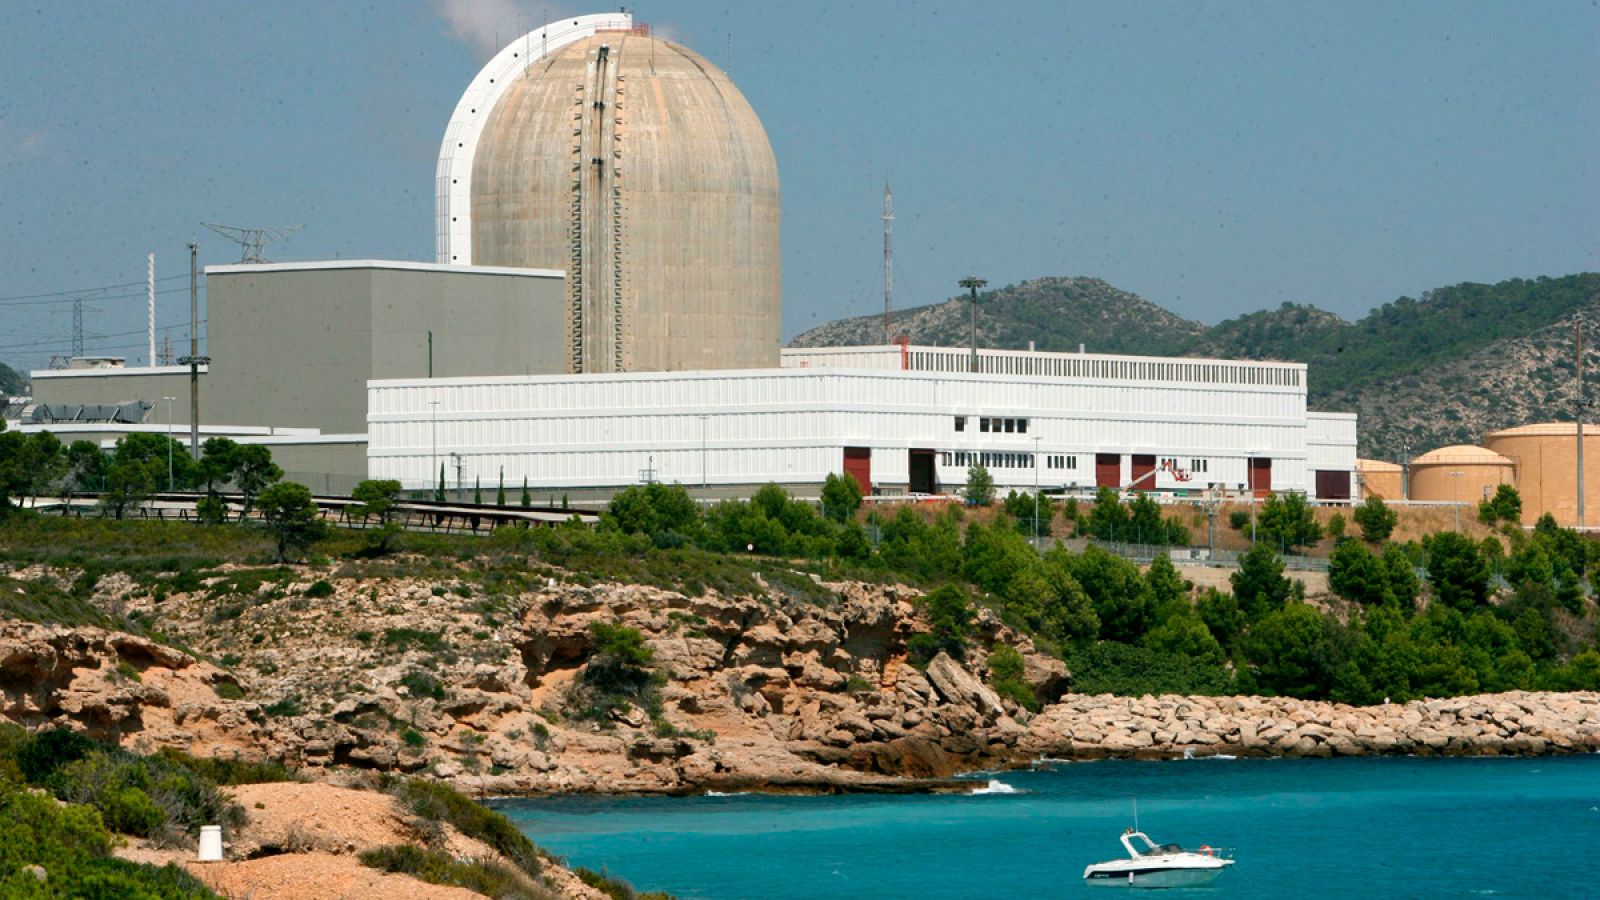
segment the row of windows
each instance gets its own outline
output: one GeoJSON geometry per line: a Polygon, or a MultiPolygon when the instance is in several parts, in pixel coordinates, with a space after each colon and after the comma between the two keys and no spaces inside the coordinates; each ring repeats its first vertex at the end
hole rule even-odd
{"type": "MultiPolygon", "coordinates": [[[[986,433],[1016,433],[1027,434],[1030,420],[1026,418],[979,417],[979,431],[986,433]]],[[[959,432],[965,432],[968,416],[955,416],[954,421],[954,431],[959,432]]]]}
{"type": "Polygon", "coordinates": [[[1077,469],[1077,457],[1068,455],[1047,455],[1046,460],[1046,468],[1055,469],[1077,469]]]}
{"type": "Polygon", "coordinates": [[[964,467],[981,466],[987,469],[998,468],[1020,468],[1025,469],[1034,467],[1034,454],[1025,453],[983,452],[960,451],[941,451],[939,455],[941,465],[945,466],[964,467]]]}
{"type": "MultiPolygon", "coordinates": [[[[1209,362],[1169,362],[1107,359],[1067,354],[1003,355],[980,351],[979,371],[986,374],[1005,374],[1230,384],[1265,385],[1298,387],[1301,383],[1301,371],[1298,367],[1209,362]]],[[[919,350],[910,352],[907,362],[910,370],[938,372],[971,372],[970,351],[948,350],[919,350]]]]}
{"type": "MultiPolygon", "coordinates": [[[[1188,462],[1187,471],[1191,473],[1203,473],[1208,471],[1208,460],[1204,459],[1190,458],[1188,462]]],[[[1179,458],[1164,458],[1161,462],[1161,469],[1171,471],[1181,468],[1179,458]]]]}

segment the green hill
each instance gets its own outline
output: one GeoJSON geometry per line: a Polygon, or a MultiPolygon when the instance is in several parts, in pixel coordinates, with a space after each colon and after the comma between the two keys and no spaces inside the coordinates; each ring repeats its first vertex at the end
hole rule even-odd
{"type": "MultiPolygon", "coordinates": [[[[1309,403],[1313,409],[1355,411],[1361,415],[1361,454],[1398,459],[1408,445],[1414,453],[1448,443],[1479,441],[1484,431],[1537,421],[1571,419],[1574,397],[1573,326],[1580,312],[1600,323],[1600,272],[1513,280],[1492,284],[1463,283],[1426,292],[1419,298],[1402,297],[1351,323],[1315,307],[1290,304],[1241,316],[1210,327],[1181,318],[1138,296],[1090,278],[1041,278],[980,296],[980,345],[1013,349],[1076,350],[1080,342],[1093,352],[1204,356],[1304,361],[1309,367],[1309,403]]],[[[960,297],[940,304],[897,312],[893,324],[915,343],[969,344],[969,306],[960,297]]],[[[870,316],[822,325],[797,337],[792,346],[826,346],[882,342],[882,319],[870,316]]],[[[1600,353],[1585,352],[1586,370],[1599,374],[1600,353]]]]}

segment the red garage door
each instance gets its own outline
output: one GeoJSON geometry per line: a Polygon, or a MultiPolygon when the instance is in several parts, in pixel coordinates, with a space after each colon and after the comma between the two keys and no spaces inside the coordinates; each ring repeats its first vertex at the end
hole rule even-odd
{"type": "Polygon", "coordinates": [[[1316,470],[1315,475],[1316,498],[1320,500],[1347,500],[1351,498],[1351,475],[1350,471],[1316,470]]]}
{"type": "Polygon", "coordinates": [[[1096,454],[1096,487],[1109,487],[1115,489],[1121,489],[1121,457],[1117,454],[1103,454],[1096,454]]]}
{"type": "Polygon", "coordinates": [[[1267,458],[1251,458],[1249,462],[1249,489],[1258,497],[1264,497],[1271,493],[1272,489],[1271,459],[1267,458]]]}
{"type": "Polygon", "coordinates": [[[844,472],[855,479],[863,494],[872,494],[871,465],[871,448],[847,447],[843,450],[844,455],[843,464],[844,472]]]}
{"type": "Polygon", "coordinates": [[[1146,455],[1136,454],[1131,457],[1131,476],[1130,485],[1134,490],[1148,491],[1154,489],[1154,474],[1156,463],[1154,455],[1146,455]]]}

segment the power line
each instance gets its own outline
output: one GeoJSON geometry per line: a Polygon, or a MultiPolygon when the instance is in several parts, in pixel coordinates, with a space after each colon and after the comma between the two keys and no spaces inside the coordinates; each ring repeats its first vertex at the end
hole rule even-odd
{"type": "MultiPolygon", "coordinates": [[[[25,300],[46,297],[56,297],[66,295],[92,293],[107,290],[131,287],[141,287],[145,285],[145,281],[115,284],[96,287],[48,292],[28,295],[17,295],[0,297],[0,302],[14,300],[25,300]]],[[[183,275],[176,275],[158,279],[158,282],[167,281],[187,277],[183,275]]]]}
{"type": "MultiPolygon", "coordinates": [[[[0,351],[11,351],[37,348],[54,349],[61,345],[55,342],[62,339],[71,344],[71,336],[65,339],[53,338],[46,338],[34,342],[0,346],[0,351]]],[[[145,328],[134,331],[98,335],[85,335],[85,342],[91,344],[107,339],[146,334],[145,328]]],[[[170,328],[182,327],[186,322],[180,321],[157,327],[170,328]]],[[[202,318],[199,324],[204,324],[207,320],[202,318]]]]}
{"type": "MultiPolygon", "coordinates": [[[[53,299],[34,300],[0,301],[0,307],[8,307],[41,306],[68,303],[73,301],[74,297],[57,297],[53,299]]],[[[102,296],[94,296],[86,298],[98,301],[116,300],[132,298],[147,298],[147,292],[142,292],[102,296]]],[[[177,287],[158,291],[157,294],[168,294],[186,291],[187,287],[177,287]]]]}

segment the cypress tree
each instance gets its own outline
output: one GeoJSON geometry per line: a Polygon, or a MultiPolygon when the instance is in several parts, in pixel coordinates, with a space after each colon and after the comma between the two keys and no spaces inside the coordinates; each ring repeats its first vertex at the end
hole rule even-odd
{"type": "Polygon", "coordinates": [[[531,508],[531,497],[529,493],[527,479],[525,475],[523,483],[521,497],[521,506],[524,508],[531,508]]]}
{"type": "Polygon", "coordinates": [[[439,470],[438,485],[435,493],[434,500],[442,503],[445,499],[445,493],[446,489],[445,482],[445,466],[441,462],[439,470]]]}
{"type": "Polygon", "coordinates": [[[481,505],[483,504],[481,489],[481,477],[475,475],[475,483],[473,499],[474,505],[481,505]]]}
{"type": "Polygon", "coordinates": [[[496,505],[503,508],[506,504],[506,498],[504,485],[503,466],[501,466],[499,472],[499,480],[496,497],[496,505]]]}

